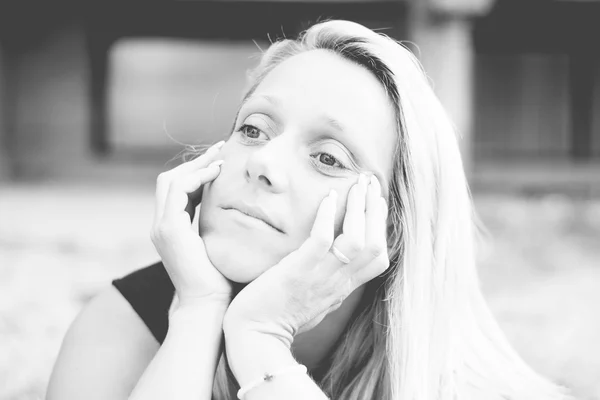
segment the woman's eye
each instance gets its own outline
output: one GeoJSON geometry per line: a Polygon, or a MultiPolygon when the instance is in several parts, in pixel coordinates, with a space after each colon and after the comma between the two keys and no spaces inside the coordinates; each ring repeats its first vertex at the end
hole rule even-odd
{"type": "Polygon", "coordinates": [[[325,152],[316,153],[316,159],[320,165],[326,169],[346,169],[346,166],[337,159],[337,158],[330,154],[325,152]]]}
{"type": "Polygon", "coordinates": [[[239,130],[243,135],[245,138],[253,140],[258,140],[262,131],[256,127],[251,125],[245,124],[239,128],[239,130]]]}

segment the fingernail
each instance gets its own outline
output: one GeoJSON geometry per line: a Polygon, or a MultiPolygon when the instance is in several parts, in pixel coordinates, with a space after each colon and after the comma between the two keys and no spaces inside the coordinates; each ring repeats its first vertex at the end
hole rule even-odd
{"type": "Polygon", "coordinates": [[[220,141],[215,144],[211,147],[211,150],[217,150],[219,149],[224,145],[225,141],[223,140],[221,141],[220,141]]]}
{"type": "Polygon", "coordinates": [[[373,173],[370,178],[370,184],[374,186],[372,187],[377,190],[378,194],[381,194],[381,185],[379,181],[375,175],[373,173]]]}
{"type": "Polygon", "coordinates": [[[224,163],[224,160],[216,160],[209,164],[207,168],[214,167],[212,166],[216,166],[218,167],[224,163]]]}

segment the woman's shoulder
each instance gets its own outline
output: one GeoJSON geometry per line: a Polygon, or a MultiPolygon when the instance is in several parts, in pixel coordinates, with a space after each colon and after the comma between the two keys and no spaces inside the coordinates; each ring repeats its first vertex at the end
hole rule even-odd
{"type": "MultiPolygon", "coordinates": [[[[151,307],[162,307],[159,297],[169,294],[169,282],[164,282],[161,263],[157,263],[115,280],[112,285],[95,297],[82,310],[70,327],[64,339],[51,376],[46,399],[60,398],[65,399],[76,398],[93,393],[101,398],[126,398],[147,366],[158,350],[160,343],[144,319],[144,315],[149,315],[151,307]],[[153,290],[158,290],[161,294],[153,295],[153,290]]],[[[171,300],[169,299],[164,307],[168,310],[171,300]]]]}

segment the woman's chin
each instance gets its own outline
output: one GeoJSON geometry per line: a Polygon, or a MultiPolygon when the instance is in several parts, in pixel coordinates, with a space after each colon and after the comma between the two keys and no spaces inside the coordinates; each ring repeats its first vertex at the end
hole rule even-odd
{"type": "Polygon", "coordinates": [[[257,259],[256,251],[249,249],[244,246],[234,246],[230,243],[226,243],[216,238],[212,239],[209,235],[203,239],[205,243],[207,254],[211,262],[214,266],[224,277],[233,282],[241,284],[248,284],[259,276],[272,265],[263,259],[261,260],[257,259]]]}
{"type": "Polygon", "coordinates": [[[244,285],[250,283],[260,275],[260,273],[256,273],[249,269],[241,269],[244,267],[234,267],[232,268],[230,264],[212,263],[218,271],[226,278],[231,281],[235,283],[244,285]]]}

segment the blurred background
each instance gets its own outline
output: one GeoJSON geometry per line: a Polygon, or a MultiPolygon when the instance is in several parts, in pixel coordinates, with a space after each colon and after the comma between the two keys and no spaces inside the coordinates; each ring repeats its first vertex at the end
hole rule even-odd
{"type": "Polygon", "coordinates": [[[49,0],[0,4],[0,399],[41,399],[64,334],[79,310],[113,279],[158,259],[149,238],[156,174],[177,165],[182,145],[214,142],[228,135],[245,82],[245,72],[258,62],[257,54],[276,38],[292,37],[316,21],[332,17],[357,21],[406,43],[417,53],[460,132],[463,153],[478,212],[491,234],[481,252],[479,266],[483,291],[508,338],[531,366],[556,382],[568,386],[581,399],[600,399],[600,118],[600,0],[336,0],[94,1],[76,2],[49,0]]]}

